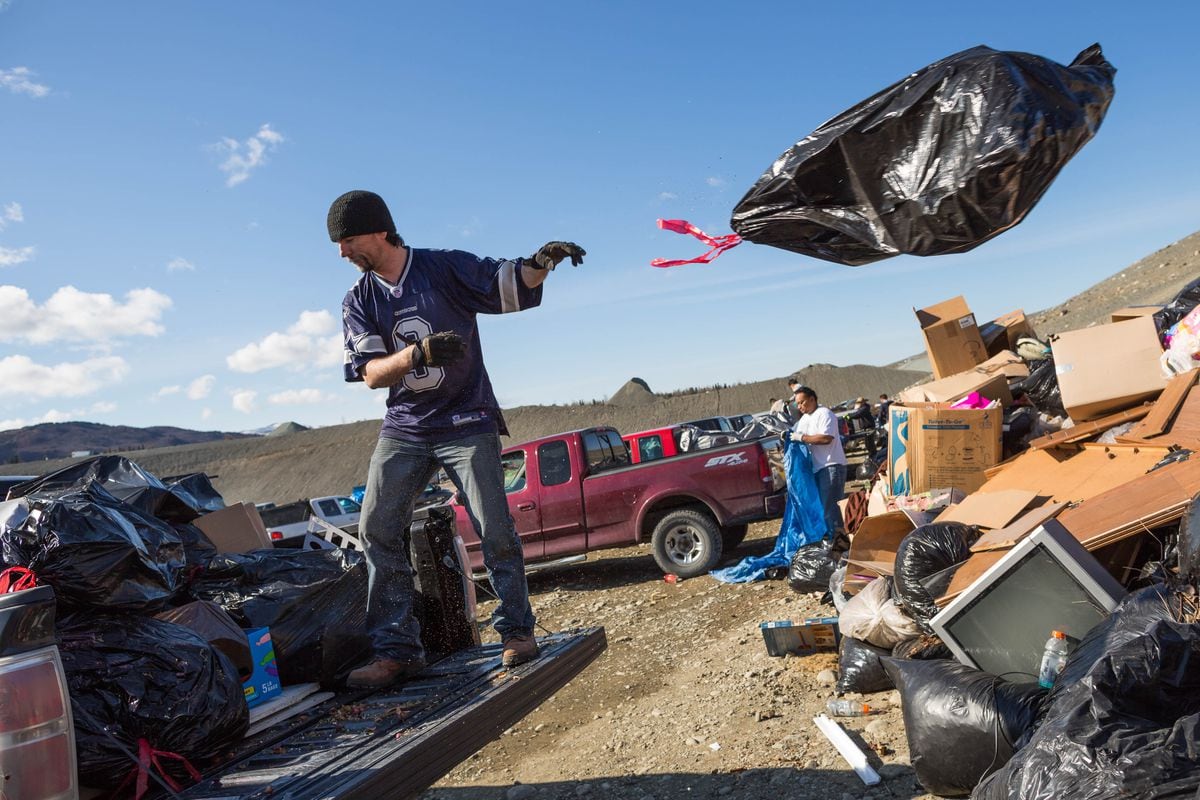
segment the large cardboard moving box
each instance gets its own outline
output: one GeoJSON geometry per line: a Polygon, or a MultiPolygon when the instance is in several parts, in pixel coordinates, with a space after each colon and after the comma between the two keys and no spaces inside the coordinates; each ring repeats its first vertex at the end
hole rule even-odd
{"type": "Polygon", "coordinates": [[[246,552],[257,549],[270,549],[272,544],[257,509],[249,503],[239,503],[230,505],[223,509],[205,514],[196,519],[194,524],[201,529],[221,553],[246,552]]]}
{"type": "Polygon", "coordinates": [[[921,326],[934,377],[940,379],[968,370],[987,359],[988,355],[974,316],[961,295],[938,304],[914,311],[921,326]]]}
{"type": "Polygon", "coordinates": [[[1152,317],[1139,317],[1130,320],[1062,333],[1051,337],[1051,344],[1062,401],[1071,419],[1078,423],[1096,418],[1137,405],[1158,396],[1167,384],[1159,363],[1162,350],[1152,317]]]}
{"type": "Polygon", "coordinates": [[[1006,350],[1016,351],[1020,338],[1037,338],[1022,309],[1018,309],[998,317],[980,328],[980,334],[989,355],[994,356],[1006,350]]]}
{"type": "Polygon", "coordinates": [[[985,470],[999,462],[1001,455],[1002,408],[997,407],[986,409],[952,409],[946,404],[926,404],[913,406],[892,405],[890,409],[889,444],[889,478],[893,495],[916,494],[936,488],[956,488],[966,493],[973,492],[985,482],[985,470]]]}

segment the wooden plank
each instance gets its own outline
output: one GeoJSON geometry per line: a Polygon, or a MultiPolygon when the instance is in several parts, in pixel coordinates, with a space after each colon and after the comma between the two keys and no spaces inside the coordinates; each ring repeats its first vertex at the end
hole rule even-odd
{"type": "Polygon", "coordinates": [[[1195,384],[1200,370],[1194,369],[1172,378],[1150,411],[1140,423],[1128,432],[1130,439],[1146,439],[1161,435],[1168,430],[1172,420],[1195,384]]]}
{"type": "Polygon", "coordinates": [[[1200,454],[1186,461],[1178,462],[1142,476],[1082,502],[1076,507],[1063,512],[1058,519],[1088,550],[1106,546],[1128,536],[1182,517],[1183,510],[1192,497],[1200,492],[1200,454]]]}
{"type": "MultiPolygon", "coordinates": [[[[1157,445],[1173,445],[1200,452],[1200,385],[1191,388],[1165,433],[1150,440],[1136,440],[1157,445]]],[[[1127,437],[1118,437],[1118,441],[1136,442],[1127,437]]]]}
{"type": "Polygon", "coordinates": [[[972,552],[979,552],[1011,548],[1045,522],[1060,514],[1068,505],[1064,503],[1049,503],[1040,507],[1032,509],[1006,527],[987,532],[970,548],[972,552]]]}
{"type": "Polygon", "coordinates": [[[1017,489],[1033,491],[1055,502],[1078,502],[1113,489],[1144,474],[1171,451],[1166,447],[1152,446],[1084,444],[1024,452],[1004,470],[990,479],[976,491],[983,493],[1017,489]]]}
{"type": "Polygon", "coordinates": [[[1148,403],[1140,406],[1087,422],[1081,423],[1070,428],[1040,437],[1029,442],[1029,448],[1039,450],[1058,445],[1082,441],[1115,426],[1142,419],[1151,414],[1155,404],[1148,403]]]}

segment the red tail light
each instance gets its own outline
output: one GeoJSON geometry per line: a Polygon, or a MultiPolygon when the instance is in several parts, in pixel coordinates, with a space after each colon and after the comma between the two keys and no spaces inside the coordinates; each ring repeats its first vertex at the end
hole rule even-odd
{"type": "Polygon", "coordinates": [[[284,538],[282,533],[278,531],[270,531],[269,535],[272,541],[282,540],[284,538]]]}
{"type": "Polygon", "coordinates": [[[72,800],[77,797],[74,741],[64,676],[55,648],[45,648],[34,652],[0,659],[0,774],[3,778],[0,797],[34,800],[72,800]]]}
{"type": "Polygon", "coordinates": [[[759,472],[761,481],[769,484],[772,480],[771,468],[766,449],[760,446],[758,450],[759,462],[759,472]]]}

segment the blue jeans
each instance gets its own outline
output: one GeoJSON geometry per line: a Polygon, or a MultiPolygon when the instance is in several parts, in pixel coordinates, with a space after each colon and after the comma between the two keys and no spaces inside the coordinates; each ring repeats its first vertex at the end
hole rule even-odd
{"type": "Polygon", "coordinates": [[[845,464],[835,464],[820,469],[814,472],[818,493],[824,509],[824,515],[828,530],[827,536],[831,538],[844,529],[844,524],[841,512],[837,503],[844,498],[847,469],[845,464]]]}
{"type": "Polygon", "coordinates": [[[419,626],[413,614],[414,582],[406,532],[412,517],[414,502],[441,464],[463,496],[468,515],[481,540],[485,566],[500,604],[492,619],[495,629],[504,639],[511,635],[532,635],[535,619],[529,602],[521,545],[508,509],[503,482],[499,437],[491,432],[440,444],[421,443],[381,437],[371,458],[361,516],[360,533],[368,568],[367,624],[376,656],[406,661],[424,659],[419,626]]]}

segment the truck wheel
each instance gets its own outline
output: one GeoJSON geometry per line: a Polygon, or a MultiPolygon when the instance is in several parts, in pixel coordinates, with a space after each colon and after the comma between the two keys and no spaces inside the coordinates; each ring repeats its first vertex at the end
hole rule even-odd
{"type": "Polygon", "coordinates": [[[729,553],[738,547],[746,537],[748,530],[748,524],[724,526],[720,529],[724,553],[729,553]]]}
{"type": "Polygon", "coordinates": [[[716,521],[707,513],[690,509],[677,509],[666,514],[654,528],[652,539],[655,561],[665,573],[673,573],[682,578],[690,578],[705,574],[717,566],[723,551],[723,543],[720,529],[716,521]]]}

